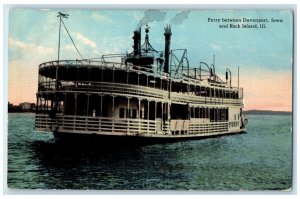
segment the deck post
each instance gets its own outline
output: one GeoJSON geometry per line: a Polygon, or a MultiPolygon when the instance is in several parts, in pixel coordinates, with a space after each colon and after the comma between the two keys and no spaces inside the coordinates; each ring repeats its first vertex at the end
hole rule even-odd
{"type": "Polygon", "coordinates": [[[103,71],[104,67],[103,69],[104,64],[102,62],[101,67],[101,81],[103,81],[103,75],[104,69],[103,71]]]}
{"type": "Polygon", "coordinates": [[[168,115],[169,129],[168,127],[167,131],[170,130],[171,120],[171,113],[170,115],[171,109],[171,104],[172,103],[168,102],[168,115]]]}
{"type": "Polygon", "coordinates": [[[168,114],[168,121],[171,119],[170,112],[171,105],[172,104],[168,103],[168,112],[167,110],[168,114]]]}
{"type": "Polygon", "coordinates": [[[150,103],[148,99],[147,101],[147,120],[149,120],[149,103],[150,103]]]}
{"type": "Polygon", "coordinates": [[[214,88],[212,89],[214,94],[213,93],[213,97],[214,99],[213,100],[215,105],[216,103],[216,89],[214,88]]]}
{"type": "Polygon", "coordinates": [[[114,82],[115,78],[115,70],[114,65],[113,63],[112,74],[113,72],[112,79],[113,84],[115,81],[114,82]]]}
{"type": "Polygon", "coordinates": [[[138,115],[139,123],[138,121],[139,128],[138,129],[138,133],[140,133],[140,120],[141,116],[140,112],[141,108],[140,109],[141,105],[141,98],[138,98],[138,115]]]}
{"type": "MultiPolygon", "coordinates": [[[[146,81],[146,85],[148,88],[148,82],[149,78],[148,80],[148,74],[146,74],[146,78],[147,76],[146,81]]],[[[155,84],[154,83],[154,85],[155,85],[155,84]]]]}
{"type": "Polygon", "coordinates": [[[142,99],[138,98],[138,113],[137,116],[139,120],[140,118],[140,112],[141,100],[142,99]]]}
{"type": "Polygon", "coordinates": [[[156,122],[157,112],[157,101],[155,101],[155,115],[154,119],[156,122]]]}
{"type": "Polygon", "coordinates": [[[164,113],[163,108],[164,104],[165,103],[161,102],[161,131],[163,127],[164,117],[164,113]]]}
{"type": "Polygon", "coordinates": [[[210,100],[210,104],[212,101],[212,91],[211,87],[209,88],[210,92],[209,94],[210,100]]]}
{"type": "MultiPolygon", "coordinates": [[[[64,93],[64,104],[63,115],[65,115],[66,107],[66,99],[67,93],[64,93]]],[[[52,104],[53,104],[51,100],[51,111],[52,109],[52,104]]]]}
{"type": "Polygon", "coordinates": [[[89,106],[90,94],[87,94],[87,116],[89,116],[89,106]]]}
{"type": "Polygon", "coordinates": [[[128,85],[129,82],[129,68],[127,66],[126,75],[126,81],[128,85]]]}
{"type": "Polygon", "coordinates": [[[110,96],[112,97],[112,117],[114,117],[114,108],[115,100],[115,96],[114,95],[110,96]]]}
{"type": "Polygon", "coordinates": [[[150,126],[149,119],[149,100],[147,100],[147,119],[148,123],[147,128],[147,132],[149,132],[149,124],[150,126]]]}
{"type": "MultiPolygon", "coordinates": [[[[36,113],[38,113],[38,109],[39,101],[39,97],[37,93],[36,98],[36,113]]],[[[51,105],[51,109],[52,111],[52,107],[51,105]]],[[[51,100],[51,102],[52,102],[52,101],[51,100]]]]}
{"type": "Polygon", "coordinates": [[[222,90],[221,94],[222,92],[222,104],[224,104],[224,100],[225,90],[222,90]]]}
{"type": "Polygon", "coordinates": [[[130,120],[129,122],[130,118],[129,120],[130,116],[128,115],[130,114],[129,110],[130,106],[130,97],[127,97],[127,108],[126,112],[127,122],[127,133],[130,133],[129,127],[130,123],[129,124],[130,120]]]}
{"type": "MultiPolygon", "coordinates": [[[[207,89],[208,88],[204,87],[205,93],[205,105],[207,102],[207,89]]],[[[200,91],[201,91],[201,90],[200,89],[200,91]]]]}
{"type": "Polygon", "coordinates": [[[114,112],[115,108],[114,110],[115,102],[115,97],[116,96],[112,95],[112,119],[113,117],[112,126],[112,132],[114,132],[114,122],[115,124],[114,116],[114,112]]]}
{"type": "Polygon", "coordinates": [[[102,113],[103,99],[103,95],[99,95],[100,97],[100,117],[102,117],[102,113]]]}
{"type": "Polygon", "coordinates": [[[74,114],[76,117],[77,113],[77,93],[74,94],[75,98],[75,107],[74,114]]]}

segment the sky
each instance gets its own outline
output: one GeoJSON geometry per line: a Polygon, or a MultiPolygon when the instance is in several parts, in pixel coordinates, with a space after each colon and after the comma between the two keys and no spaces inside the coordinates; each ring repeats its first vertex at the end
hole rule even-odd
{"type": "MultiPolygon", "coordinates": [[[[133,43],[133,31],[140,25],[148,24],[150,28],[149,36],[151,45],[157,50],[164,50],[164,28],[167,24],[171,24],[172,32],[171,49],[187,48],[190,67],[198,67],[200,61],[212,64],[214,54],[216,73],[224,79],[226,67],[231,69],[233,85],[237,86],[237,72],[240,68],[239,85],[244,88],[244,100],[245,110],[257,109],[264,110],[292,111],[292,82],[293,60],[293,16],[291,11],[285,10],[150,10],[123,10],[119,9],[113,10],[89,9],[55,9],[11,8],[9,12],[8,61],[8,101],[14,104],[18,104],[22,102],[35,102],[38,79],[38,64],[57,59],[59,20],[57,16],[58,11],[69,14],[69,18],[63,20],[83,58],[97,58],[104,54],[115,54],[131,52],[133,43]],[[266,28],[220,28],[219,25],[225,25],[229,22],[217,22],[217,19],[232,20],[242,20],[243,18],[252,19],[267,19],[266,28]],[[271,22],[271,18],[283,20],[281,22],[271,22]]],[[[60,59],[80,59],[66,32],[62,28],[60,59]]],[[[228,24],[240,25],[244,24],[253,25],[257,23],[232,22],[228,24]]],[[[142,33],[142,44],[144,39],[144,33],[142,33]]]]}

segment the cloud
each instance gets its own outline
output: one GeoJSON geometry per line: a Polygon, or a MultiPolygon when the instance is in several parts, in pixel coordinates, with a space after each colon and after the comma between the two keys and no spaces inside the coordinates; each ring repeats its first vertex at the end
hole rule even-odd
{"type": "Polygon", "coordinates": [[[91,16],[91,18],[97,22],[112,23],[113,22],[109,17],[105,16],[99,14],[94,12],[91,16]]]}
{"type": "Polygon", "coordinates": [[[210,43],[209,45],[212,49],[217,50],[221,50],[221,46],[213,43],[210,43]]]}
{"type": "Polygon", "coordinates": [[[50,11],[52,9],[44,8],[39,9],[42,11],[50,11]]]}
{"type": "Polygon", "coordinates": [[[32,43],[27,43],[13,38],[9,38],[8,41],[9,58],[8,67],[8,95],[9,99],[12,103],[17,104],[26,101],[35,102],[35,94],[37,90],[38,74],[38,66],[43,62],[49,61],[55,59],[56,59],[56,51],[52,48],[39,45],[32,43]]]}
{"type": "Polygon", "coordinates": [[[75,53],[75,49],[74,46],[70,44],[71,45],[65,45],[64,48],[65,50],[70,51],[74,51],[75,53]]]}
{"type": "Polygon", "coordinates": [[[96,48],[97,46],[95,42],[86,37],[80,33],[74,33],[77,39],[83,43],[84,44],[92,48],[96,48]]]}
{"type": "Polygon", "coordinates": [[[40,46],[36,44],[32,43],[27,43],[10,38],[9,39],[9,47],[11,50],[20,51],[21,54],[25,56],[26,55],[41,55],[45,56],[50,55],[54,53],[54,49],[53,48],[40,46]]]}

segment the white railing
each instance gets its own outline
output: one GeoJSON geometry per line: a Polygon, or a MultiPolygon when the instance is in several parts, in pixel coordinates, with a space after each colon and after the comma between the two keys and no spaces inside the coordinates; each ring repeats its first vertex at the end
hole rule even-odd
{"type": "Polygon", "coordinates": [[[119,135],[134,134],[162,134],[162,126],[161,121],[157,120],[158,121],[149,120],[121,118],[95,117],[75,116],[57,116],[55,120],[51,120],[48,115],[37,114],[35,120],[35,126],[37,130],[46,131],[53,131],[57,127],[58,132],[66,132],[77,133],[83,132],[89,134],[91,133],[119,135]]]}
{"type": "Polygon", "coordinates": [[[58,64],[58,61],[51,61],[40,64],[39,67],[41,69],[45,67],[51,66],[55,66],[59,65],[62,66],[66,65],[77,66],[84,66],[101,67],[113,67],[122,68],[126,68],[126,65],[118,62],[110,62],[91,60],[60,60],[58,64]]]}
{"type": "Polygon", "coordinates": [[[228,132],[228,122],[217,122],[205,123],[199,122],[195,120],[190,121],[189,132],[191,134],[206,134],[217,133],[228,132]]]}
{"type": "Polygon", "coordinates": [[[101,82],[88,84],[83,82],[77,82],[77,86],[62,86],[62,89],[69,90],[81,90],[88,91],[86,90],[93,91],[109,92],[112,93],[112,92],[116,93],[131,94],[147,96],[152,97],[162,98],[166,98],[168,96],[168,92],[162,90],[149,87],[132,85],[126,84],[115,83],[101,82]]]}
{"type": "Polygon", "coordinates": [[[201,96],[196,96],[185,94],[173,92],[171,94],[171,98],[172,100],[181,102],[186,103],[195,103],[212,104],[242,104],[244,100],[240,99],[226,99],[211,97],[213,98],[201,96]]]}
{"type": "Polygon", "coordinates": [[[156,76],[163,76],[167,74],[160,71],[156,71],[156,75],[152,73],[154,72],[150,69],[143,67],[143,70],[141,70],[140,66],[136,66],[129,63],[126,66],[124,63],[118,62],[97,61],[95,60],[60,60],[58,64],[58,61],[52,61],[43,63],[39,65],[39,69],[42,69],[46,67],[55,67],[59,65],[60,66],[66,66],[85,67],[89,67],[104,68],[102,69],[108,68],[113,69],[126,70],[142,74],[156,76]]]}
{"type": "Polygon", "coordinates": [[[161,123],[161,120],[150,120],[134,119],[112,118],[87,117],[81,116],[57,116],[56,121],[51,121],[48,115],[37,114],[36,119],[35,126],[37,130],[44,131],[54,131],[55,128],[57,128],[58,132],[73,133],[91,134],[112,135],[137,135],[141,134],[164,135],[168,135],[168,133],[174,131],[174,134],[177,134],[177,131],[185,131],[185,134],[190,135],[213,134],[224,133],[228,132],[228,122],[204,122],[201,120],[195,120],[195,119],[187,121],[187,126],[178,128],[174,128],[174,121],[171,120],[171,126],[169,122],[161,123]]]}

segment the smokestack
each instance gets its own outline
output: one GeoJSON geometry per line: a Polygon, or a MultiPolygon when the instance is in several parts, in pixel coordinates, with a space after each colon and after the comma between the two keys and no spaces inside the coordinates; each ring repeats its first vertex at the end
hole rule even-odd
{"type": "Polygon", "coordinates": [[[164,32],[165,38],[165,56],[164,71],[165,73],[169,73],[169,56],[170,52],[171,36],[172,34],[170,25],[167,25],[165,29],[165,34],[164,32]]]}
{"type": "Polygon", "coordinates": [[[134,55],[137,56],[135,55],[140,55],[141,53],[141,49],[140,51],[141,45],[141,28],[138,28],[140,29],[134,31],[134,37],[133,35],[134,44],[133,49],[134,47],[134,55]]]}

